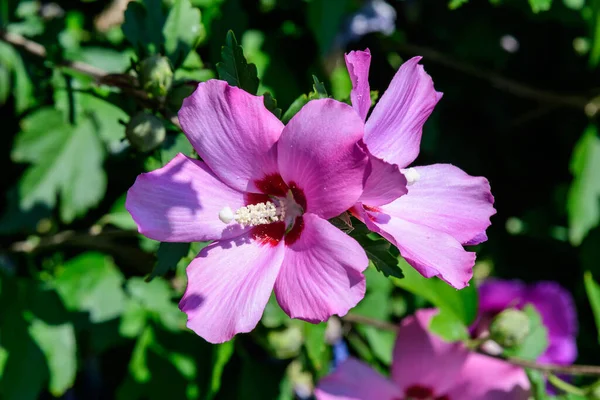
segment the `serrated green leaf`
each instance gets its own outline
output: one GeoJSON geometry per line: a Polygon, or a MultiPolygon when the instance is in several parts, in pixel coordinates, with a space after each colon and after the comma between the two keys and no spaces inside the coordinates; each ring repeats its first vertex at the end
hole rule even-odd
{"type": "Polygon", "coordinates": [[[244,90],[253,95],[257,94],[259,83],[257,69],[255,65],[247,62],[244,56],[243,49],[238,44],[233,31],[228,31],[226,39],[226,45],[222,47],[221,54],[222,61],[216,64],[216,66],[220,80],[226,80],[230,85],[239,87],[244,90]]]}
{"type": "Polygon", "coordinates": [[[534,13],[542,12],[543,11],[547,11],[551,8],[552,2],[552,0],[529,0],[529,3],[531,8],[534,13]]]}
{"type": "Polygon", "coordinates": [[[584,281],[586,292],[589,301],[593,312],[596,325],[597,334],[599,343],[600,343],[600,286],[594,280],[591,273],[587,270],[584,275],[584,281]]]}
{"type": "Polygon", "coordinates": [[[189,253],[190,247],[190,243],[179,243],[161,242],[157,254],[157,262],[149,277],[148,275],[147,281],[151,281],[155,277],[164,275],[169,271],[177,266],[178,262],[189,253]]]}
{"type": "Polygon", "coordinates": [[[527,360],[535,360],[548,348],[548,336],[547,329],[543,323],[540,315],[532,305],[528,304],[523,308],[523,312],[528,316],[530,327],[529,333],[523,342],[519,345],[509,349],[504,350],[505,355],[519,358],[527,360]]]}
{"type": "Polygon", "coordinates": [[[365,251],[367,255],[379,272],[383,273],[387,277],[394,277],[400,279],[404,277],[402,270],[398,265],[398,260],[390,252],[390,243],[383,239],[369,242],[362,242],[365,251]]]}
{"type": "Polygon", "coordinates": [[[567,204],[567,209],[569,220],[569,237],[572,244],[579,245],[592,228],[600,224],[600,140],[597,129],[594,125],[590,125],[574,147],[570,168],[574,178],[569,189],[567,204]]]}
{"type": "Polygon", "coordinates": [[[107,256],[101,254],[88,252],[70,260],[64,264],[53,283],[65,306],[72,311],[89,311],[91,321],[95,323],[103,322],[118,317],[124,309],[125,297],[122,287],[124,277],[107,256]]]}
{"type": "Polygon", "coordinates": [[[52,394],[57,397],[61,396],[74,384],[77,370],[76,345],[75,332],[72,324],[68,323],[57,325],[53,325],[47,324],[41,320],[35,318],[29,328],[29,332],[34,341],[40,348],[46,359],[50,376],[49,389],[52,394]]]}
{"type": "Polygon", "coordinates": [[[16,161],[27,161],[33,164],[25,172],[18,185],[21,209],[27,211],[40,204],[53,208],[59,195],[61,199],[60,213],[62,221],[69,222],[82,215],[101,200],[106,187],[106,177],[102,166],[104,158],[104,150],[96,134],[93,122],[87,118],[74,127],[61,120],[62,116],[58,111],[46,108],[40,110],[28,117],[23,123],[23,130],[17,137],[11,158],[16,161]]]}
{"type": "Polygon", "coordinates": [[[200,10],[192,6],[190,0],[176,0],[170,10],[163,28],[166,55],[171,61],[175,69],[182,63],[187,56],[205,36],[205,32],[201,17],[200,10]]]}

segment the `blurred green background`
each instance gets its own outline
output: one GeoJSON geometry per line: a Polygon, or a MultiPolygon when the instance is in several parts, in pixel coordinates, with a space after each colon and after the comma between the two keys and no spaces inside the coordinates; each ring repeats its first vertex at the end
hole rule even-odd
{"type": "MultiPolygon", "coordinates": [[[[405,0],[371,1],[349,0],[149,0],[127,7],[127,1],[0,1],[0,96],[2,195],[0,205],[0,398],[8,400],[47,399],[289,399],[309,393],[315,381],[329,370],[332,355],[329,342],[343,334],[352,352],[385,372],[390,364],[394,333],[347,321],[316,325],[291,320],[271,301],[257,330],[215,347],[185,329],[185,317],[176,306],[185,286],[185,267],[204,244],[162,244],[139,236],[124,206],[124,194],[139,173],[161,167],[178,152],[192,154],[192,149],[171,118],[197,82],[215,77],[228,30],[233,30],[248,62],[255,63],[260,81],[258,93],[270,92],[283,112],[301,95],[312,91],[314,74],[334,98],[347,101],[350,87],[342,55],[348,50],[369,48],[372,54],[370,87],[382,94],[401,62],[417,54],[443,97],[425,127],[421,153],[415,164],[451,163],[471,174],[489,178],[498,211],[488,232],[489,240],[478,247],[477,280],[490,275],[527,281],[556,280],[575,296],[580,324],[578,363],[600,363],[597,331],[584,286],[584,271],[600,279],[600,138],[596,127],[600,101],[600,0],[405,0]],[[140,61],[157,52],[167,54],[175,71],[173,88],[165,99],[139,94],[140,61]],[[142,151],[145,144],[125,140],[125,124],[142,109],[159,117],[167,136],[154,151],[142,151]]],[[[428,303],[426,297],[369,267],[367,297],[352,313],[392,322],[428,303]]]]}

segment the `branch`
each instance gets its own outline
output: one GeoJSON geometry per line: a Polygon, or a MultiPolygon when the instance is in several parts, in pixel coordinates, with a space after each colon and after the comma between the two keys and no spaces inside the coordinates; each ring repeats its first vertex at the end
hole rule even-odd
{"type": "MultiPolygon", "coordinates": [[[[54,65],[70,69],[91,77],[95,80],[97,84],[118,87],[124,92],[134,97],[143,105],[150,108],[156,108],[172,123],[180,129],[181,129],[177,116],[162,107],[157,107],[156,103],[149,99],[146,93],[138,88],[135,81],[131,76],[123,74],[112,74],[89,64],[77,61],[72,61],[64,60],[54,65]]],[[[42,58],[47,58],[47,52],[44,46],[15,33],[0,31],[0,39],[35,56],[42,58]]]]}
{"type": "Polygon", "coordinates": [[[593,102],[595,95],[589,96],[584,96],[564,94],[538,89],[528,85],[505,77],[495,72],[461,62],[453,59],[440,51],[426,47],[406,43],[396,44],[400,51],[414,55],[421,55],[428,61],[434,62],[455,70],[489,82],[490,84],[498,89],[514,95],[520,97],[544,103],[549,103],[577,109],[593,115],[598,111],[598,106],[593,102]]]}
{"type": "MultiPolygon", "coordinates": [[[[478,353],[486,356],[502,360],[508,363],[525,368],[533,369],[548,373],[553,373],[572,375],[587,375],[600,376],[600,366],[588,365],[569,365],[543,364],[514,357],[508,357],[500,355],[494,355],[486,352],[481,349],[477,349],[478,353]]],[[[355,314],[348,314],[341,319],[351,323],[353,323],[369,325],[379,329],[388,330],[398,332],[398,326],[389,322],[355,314]]]]}

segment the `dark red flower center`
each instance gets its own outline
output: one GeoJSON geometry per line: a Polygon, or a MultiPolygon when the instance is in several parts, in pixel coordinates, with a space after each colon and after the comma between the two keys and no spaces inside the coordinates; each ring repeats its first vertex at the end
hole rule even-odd
{"type": "Polygon", "coordinates": [[[304,221],[302,215],[298,215],[298,205],[302,211],[306,209],[307,202],[303,190],[298,187],[295,182],[291,182],[287,185],[279,174],[271,174],[260,180],[254,182],[255,186],[263,193],[247,193],[245,197],[246,202],[246,206],[274,201],[283,206],[283,207],[290,206],[290,202],[296,204],[291,204],[291,211],[284,221],[273,222],[268,224],[254,226],[251,231],[252,238],[260,243],[275,246],[284,238],[286,245],[290,245],[298,240],[304,227],[304,221]]]}
{"type": "Polygon", "coordinates": [[[405,396],[406,396],[404,400],[451,400],[447,395],[441,396],[435,396],[433,389],[424,386],[418,385],[414,385],[409,387],[405,391],[405,396]]]}

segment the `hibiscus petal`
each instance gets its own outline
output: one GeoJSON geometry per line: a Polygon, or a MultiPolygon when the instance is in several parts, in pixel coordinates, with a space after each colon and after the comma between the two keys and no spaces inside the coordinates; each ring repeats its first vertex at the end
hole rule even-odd
{"type": "Polygon", "coordinates": [[[402,391],[393,383],[367,365],[353,358],[349,358],[336,368],[334,372],[328,375],[320,381],[315,393],[317,400],[392,400],[402,398],[402,391]]]}
{"type": "Polygon", "coordinates": [[[186,135],[199,155],[219,178],[233,188],[242,191],[260,192],[253,182],[277,172],[275,144],[283,130],[283,124],[270,112],[264,106],[262,96],[253,96],[241,89],[230,86],[225,82],[217,80],[210,80],[199,84],[195,92],[184,101],[179,113],[179,120],[186,135]]]}
{"type": "Polygon", "coordinates": [[[369,49],[364,50],[366,51],[352,51],[344,56],[346,64],[352,84],[351,96],[351,102],[353,107],[364,122],[371,106],[370,89],[368,78],[371,56],[369,49]]]}
{"type": "Polygon", "coordinates": [[[349,105],[329,99],[311,100],[292,118],[284,129],[278,144],[278,162],[281,175],[288,185],[299,187],[304,194],[307,206],[305,211],[316,214],[326,219],[335,217],[351,207],[361,195],[368,161],[367,153],[357,144],[363,138],[363,124],[356,112],[349,105]]]}
{"type": "Polygon", "coordinates": [[[407,193],[407,181],[405,176],[400,170],[398,166],[387,163],[375,157],[371,156],[369,159],[369,174],[362,194],[358,201],[369,206],[377,206],[390,203],[407,193]]]}
{"type": "Polygon", "coordinates": [[[354,239],[342,232],[327,221],[315,215],[305,214],[303,218],[303,231],[294,243],[286,245],[285,256],[280,273],[275,284],[275,293],[278,301],[284,311],[291,317],[313,322],[323,321],[335,314],[343,316],[363,298],[365,293],[365,279],[362,272],[368,265],[368,259],[363,249],[354,239]]]}
{"type": "Polygon", "coordinates": [[[496,313],[510,307],[518,307],[522,305],[522,300],[525,293],[526,287],[524,283],[518,280],[505,280],[490,278],[484,281],[478,288],[479,300],[479,313],[496,313]]]}
{"type": "Polygon", "coordinates": [[[238,333],[249,332],[256,326],[261,317],[270,296],[284,257],[284,241],[274,246],[261,244],[250,239],[248,234],[232,240],[218,242],[204,248],[187,268],[188,285],[184,295],[179,304],[180,309],[188,315],[187,326],[210,343],[221,343],[229,340],[238,333]]]}
{"type": "Polygon", "coordinates": [[[407,221],[391,212],[395,210],[394,203],[400,200],[380,207],[376,210],[369,210],[365,214],[370,221],[368,225],[375,224],[379,229],[379,233],[395,245],[399,250],[403,258],[420,273],[427,278],[437,276],[459,290],[466,287],[472,276],[472,268],[475,262],[475,253],[465,251],[461,244],[451,236],[445,233],[420,224],[407,221]]]}
{"type": "Polygon", "coordinates": [[[479,240],[486,239],[485,231],[491,223],[490,216],[496,213],[493,205],[494,199],[491,193],[488,181],[482,177],[472,177],[456,167],[448,164],[436,164],[428,166],[410,168],[418,174],[419,179],[408,187],[408,194],[386,207],[389,212],[411,222],[428,226],[433,229],[449,234],[462,244],[475,244],[479,240]]]}
{"type": "Polygon", "coordinates": [[[530,395],[529,389],[530,384],[524,370],[521,368],[493,358],[475,353],[471,353],[468,357],[453,388],[446,395],[452,399],[477,400],[527,400],[530,395]]]}
{"type": "Polygon", "coordinates": [[[226,205],[234,210],[245,205],[243,193],[234,190],[220,181],[203,162],[179,154],[161,169],[139,175],[127,194],[126,207],[138,226],[139,232],[152,239],[167,242],[187,242],[226,239],[238,236],[246,231],[237,225],[226,225],[217,218],[220,210],[226,205]]]}
{"type": "MultiPolygon", "coordinates": [[[[441,396],[453,385],[458,376],[460,370],[468,355],[468,351],[460,342],[452,343],[446,342],[429,332],[428,328],[432,318],[438,311],[434,309],[423,309],[416,312],[414,316],[404,318],[399,329],[394,350],[392,369],[392,378],[400,387],[404,391],[410,388],[419,387],[433,391],[434,395],[441,396]]],[[[451,398],[465,399],[459,396],[451,398]]]]}
{"type": "Polygon", "coordinates": [[[442,96],[442,93],[436,92],[431,78],[418,63],[422,57],[414,57],[404,63],[397,72],[387,89],[375,107],[366,124],[365,131],[365,142],[372,154],[390,163],[395,164],[403,168],[409,165],[418,155],[422,133],[422,129],[425,122],[442,96]]]}

